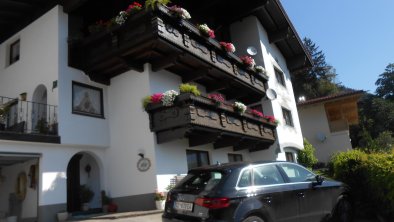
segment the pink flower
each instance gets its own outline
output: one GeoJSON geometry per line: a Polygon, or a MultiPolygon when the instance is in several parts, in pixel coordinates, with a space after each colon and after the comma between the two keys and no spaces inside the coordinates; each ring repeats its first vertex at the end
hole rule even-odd
{"type": "Polygon", "coordinates": [[[225,101],[224,97],[220,94],[216,93],[217,94],[210,94],[209,93],[208,98],[216,102],[221,103],[225,101]]]}
{"type": "Polygon", "coordinates": [[[257,116],[255,117],[263,118],[264,117],[263,113],[255,109],[252,109],[251,111],[252,115],[257,116]]]}
{"type": "Polygon", "coordinates": [[[247,55],[240,57],[240,58],[244,64],[250,67],[251,67],[255,66],[255,62],[253,58],[249,56],[245,56],[247,55]]]}
{"type": "Polygon", "coordinates": [[[208,33],[209,37],[211,38],[215,38],[215,34],[213,30],[209,30],[208,33]]]}
{"type": "Polygon", "coordinates": [[[228,52],[234,53],[235,52],[235,48],[233,44],[231,43],[224,42],[220,42],[220,45],[228,52]]]}
{"type": "Polygon", "coordinates": [[[133,3],[129,5],[126,11],[128,13],[129,13],[133,11],[141,10],[142,6],[141,4],[137,2],[133,2],[133,3]]]}
{"type": "Polygon", "coordinates": [[[160,103],[163,97],[163,93],[156,93],[152,95],[151,98],[152,103],[160,103]]]}
{"type": "Polygon", "coordinates": [[[275,117],[273,116],[267,116],[263,117],[267,119],[266,120],[272,123],[275,123],[276,121],[275,117]]]}

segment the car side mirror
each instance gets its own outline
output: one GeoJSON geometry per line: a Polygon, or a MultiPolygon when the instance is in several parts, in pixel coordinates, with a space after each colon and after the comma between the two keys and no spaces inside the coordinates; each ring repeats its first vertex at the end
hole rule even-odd
{"type": "Polygon", "coordinates": [[[322,185],[323,181],[324,181],[324,177],[320,176],[321,175],[316,175],[315,179],[316,180],[312,182],[312,185],[313,187],[318,185],[322,185]]]}

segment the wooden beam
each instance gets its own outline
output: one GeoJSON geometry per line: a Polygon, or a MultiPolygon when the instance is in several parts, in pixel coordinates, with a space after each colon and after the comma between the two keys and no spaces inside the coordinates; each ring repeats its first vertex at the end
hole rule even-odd
{"type": "Polygon", "coordinates": [[[217,140],[216,140],[214,144],[213,145],[215,149],[223,148],[225,147],[234,146],[240,142],[242,138],[242,137],[223,136],[222,136],[217,140]]]}
{"type": "Polygon", "coordinates": [[[255,147],[249,148],[249,152],[254,152],[264,150],[269,149],[269,147],[274,143],[265,142],[261,142],[259,143],[254,146],[255,147]]]}
{"type": "Polygon", "coordinates": [[[187,128],[176,128],[178,129],[169,130],[158,132],[156,133],[157,143],[160,144],[174,140],[184,138],[187,133],[189,129],[187,128]]]}
{"type": "Polygon", "coordinates": [[[305,54],[301,54],[287,60],[287,65],[289,70],[292,71],[296,70],[300,67],[301,67],[306,64],[308,60],[307,61],[307,56],[305,54]]]}
{"type": "Polygon", "coordinates": [[[198,80],[204,78],[210,71],[210,69],[201,69],[189,73],[185,73],[184,77],[183,75],[182,78],[182,82],[185,83],[186,83],[198,80]]]}
{"type": "Polygon", "coordinates": [[[290,27],[286,27],[270,34],[269,35],[269,43],[273,44],[284,40],[288,38],[292,37],[291,29],[290,27]]]}
{"type": "Polygon", "coordinates": [[[63,6],[63,10],[65,13],[69,13],[77,9],[88,1],[89,0],[60,0],[60,1],[63,6]]]}
{"type": "Polygon", "coordinates": [[[143,72],[144,70],[144,66],[142,62],[135,61],[130,55],[130,57],[128,56],[122,56],[124,57],[119,57],[120,60],[128,67],[132,70],[134,70],[139,72],[143,72]]]}
{"type": "Polygon", "coordinates": [[[152,65],[152,71],[156,72],[161,70],[164,69],[168,68],[175,65],[179,59],[183,57],[184,55],[183,53],[181,54],[176,53],[178,54],[173,54],[165,56],[156,61],[153,61],[151,65],[152,65]]]}
{"type": "Polygon", "coordinates": [[[0,8],[12,8],[25,10],[30,9],[28,10],[33,10],[37,9],[38,6],[35,5],[30,3],[23,2],[17,1],[5,0],[1,0],[0,3],[0,8]]]}
{"type": "Polygon", "coordinates": [[[236,151],[247,149],[253,148],[260,142],[257,140],[256,140],[245,139],[241,140],[238,144],[233,147],[233,150],[236,151]]]}
{"type": "Polygon", "coordinates": [[[193,133],[188,137],[189,139],[189,146],[191,147],[198,146],[215,142],[220,136],[221,133],[219,132],[215,133],[193,133]]]}

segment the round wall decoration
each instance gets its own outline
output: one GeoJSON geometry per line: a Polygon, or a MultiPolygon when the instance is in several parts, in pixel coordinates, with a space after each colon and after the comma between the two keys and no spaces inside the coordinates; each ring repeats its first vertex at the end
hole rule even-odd
{"type": "Polygon", "coordinates": [[[17,179],[15,193],[19,200],[24,200],[26,195],[27,187],[27,176],[25,172],[21,172],[18,176],[17,179]]]}
{"type": "Polygon", "coordinates": [[[149,170],[149,169],[151,166],[151,161],[147,158],[141,158],[137,163],[137,167],[139,171],[144,172],[148,170],[149,170]]]}

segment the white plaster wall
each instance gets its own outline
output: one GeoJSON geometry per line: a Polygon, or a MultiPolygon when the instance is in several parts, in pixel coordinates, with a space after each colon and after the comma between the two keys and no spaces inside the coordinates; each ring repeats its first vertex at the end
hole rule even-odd
{"type": "Polygon", "coordinates": [[[259,155],[254,157],[257,159],[273,159],[282,160],[283,156],[279,152],[283,152],[283,148],[288,147],[299,149],[303,149],[303,139],[295,100],[289,71],[287,67],[285,59],[279,50],[274,44],[270,44],[267,33],[266,31],[257,18],[253,16],[249,16],[231,25],[231,34],[232,42],[236,45],[238,55],[247,55],[246,50],[247,46],[254,46],[259,53],[254,57],[257,65],[264,65],[265,68],[269,77],[268,87],[275,90],[277,93],[277,99],[271,101],[264,99],[262,101],[264,113],[266,115],[274,115],[280,122],[276,130],[278,143],[271,146],[268,150],[257,152],[259,155]],[[292,112],[294,127],[289,126],[285,126],[282,111],[282,106],[292,112]],[[283,86],[275,79],[274,64],[284,72],[285,76],[286,87],[283,86]],[[280,151],[277,149],[279,144],[280,151]]]}
{"type": "MultiPolygon", "coordinates": [[[[106,179],[103,171],[104,157],[104,150],[87,147],[76,147],[54,144],[32,143],[0,140],[0,152],[27,153],[33,153],[41,155],[39,162],[39,175],[38,179],[39,183],[38,190],[38,205],[40,206],[67,203],[67,167],[69,162],[73,155],[81,152],[88,153],[94,157],[100,170],[100,181],[97,183],[103,184],[106,179]]],[[[101,185],[101,189],[105,189],[103,185],[101,185]]],[[[94,195],[100,196],[100,193],[94,195]]]]}
{"type": "Polygon", "coordinates": [[[29,174],[30,166],[38,163],[38,159],[34,160],[30,160],[23,163],[20,163],[2,168],[2,175],[4,175],[6,179],[5,179],[4,183],[0,183],[0,212],[5,212],[9,214],[8,209],[9,211],[9,196],[11,193],[15,193],[15,190],[17,182],[17,178],[20,173],[24,172],[27,177],[27,183],[26,194],[25,198],[22,202],[22,211],[21,218],[32,218],[37,217],[38,195],[38,188],[34,189],[30,187],[30,179],[29,174]]]}
{"type": "Polygon", "coordinates": [[[58,79],[58,22],[59,8],[55,7],[47,13],[0,45],[0,96],[18,98],[20,93],[27,92],[27,100],[32,100],[33,93],[36,87],[41,84],[45,85],[48,91],[48,104],[57,105],[57,90],[52,91],[52,82],[58,79]],[[9,66],[6,63],[9,45],[20,38],[20,60],[9,66]]]}
{"type": "Polygon", "coordinates": [[[305,137],[316,149],[315,154],[319,161],[320,162],[329,162],[330,156],[336,152],[349,150],[352,149],[348,130],[344,131],[331,133],[329,127],[324,106],[324,104],[313,104],[315,105],[304,106],[299,108],[299,117],[301,121],[302,130],[305,137]],[[326,136],[326,138],[324,141],[320,141],[317,136],[318,132],[319,133],[326,136]]]}
{"type": "Polygon", "coordinates": [[[143,110],[141,101],[143,97],[151,94],[149,84],[149,65],[146,63],[144,72],[129,71],[111,79],[111,85],[108,89],[108,101],[109,105],[108,112],[108,116],[110,128],[111,145],[106,151],[108,174],[108,189],[110,197],[119,197],[135,195],[154,192],[156,187],[155,178],[155,169],[154,138],[149,129],[149,115],[143,110]],[[137,162],[140,158],[139,153],[144,153],[146,158],[150,159],[152,166],[148,171],[144,172],[137,171],[137,162]]]}
{"type": "Polygon", "coordinates": [[[59,115],[59,132],[61,136],[63,144],[92,146],[96,147],[108,147],[110,143],[109,128],[108,117],[109,119],[109,109],[107,99],[107,86],[102,85],[92,81],[81,71],[72,68],[68,66],[68,46],[67,42],[68,32],[68,16],[63,12],[61,7],[59,7],[58,29],[59,35],[57,46],[59,48],[58,55],[58,59],[59,67],[58,71],[59,75],[58,87],[59,95],[59,107],[58,111],[59,115]],[[78,82],[97,87],[103,89],[104,118],[98,118],[72,114],[72,81],[78,82]]]}

